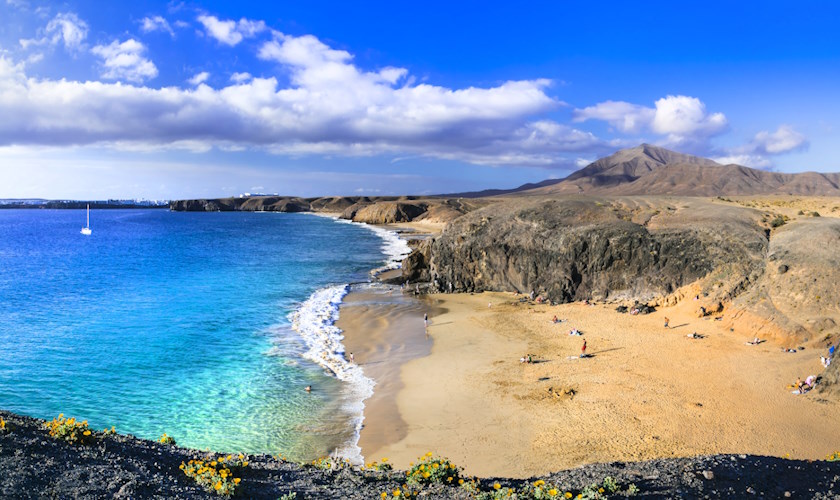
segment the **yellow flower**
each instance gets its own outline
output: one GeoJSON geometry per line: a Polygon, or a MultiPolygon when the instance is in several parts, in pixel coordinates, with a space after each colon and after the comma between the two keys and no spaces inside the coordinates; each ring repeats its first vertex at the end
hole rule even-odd
{"type": "Polygon", "coordinates": [[[424,478],[429,478],[431,474],[428,472],[424,472],[423,475],[424,478]]]}
{"type": "Polygon", "coordinates": [[[395,497],[399,497],[401,493],[400,490],[394,490],[393,492],[393,496],[395,497]]]}
{"type": "Polygon", "coordinates": [[[599,488],[599,493],[604,493],[604,488],[599,488]]]}
{"type": "Polygon", "coordinates": [[[383,458],[382,457],[381,462],[386,463],[388,460],[388,458],[383,458]]]}
{"type": "Polygon", "coordinates": [[[386,492],[382,492],[381,494],[381,498],[387,498],[387,494],[386,492]]]}
{"type": "Polygon", "coordinates": [[[426,455],[427,457],[431,457],[433,455],[432,452],[427,452],[426,455]]]}
{"type": "Polygon", "coordinates": [[[221,481],[220,481],[215,484],[214,488],[217,490],[221,489],[222,485],[221,481]]]}
{"type": "Polygon", "coordinates": [[[244,455],[243,454],[239,454],[239,459],[244,459],[244,455]]]}
{"type": "Polygon", "coordinates": [[[494,482],[493,488],[497,490],[498,490],[502,487],[501,486],[497,481],[495,484],[494,482]]]}
{"type": "Polygon", "coordinates": [[[434,463],[432,467],[435,469],[439,468],[439,464],[438,463],[434,463]]]}
{"type": "Polygon", "coordinates": [[[460,484],[458,485],[462,485],[464,484],[464,480],[463,479],[459,479],[458,483],[460,484]]]}
{"type": "Polygon", "coordinates": [[[233,481],[235,484],[239,484],[241,482],[241,478],[234,478],[233,481]]]}
{"type": "Polygon", "coordinates": [[[552,496],[556,496],[558,492],[556,489],[550,489],[548,492],[549,495],[552,496]]]}
{"type": "Polygon", "coordinates": [[[244,467],[247,467],[249,463],[246,461],[242,463],[243,468],[244,467]]]}
{"type": "Polygon", "coordinates": [[[213,461],[209,464],[213,467],[216,467],[217,463],[216,461],[213,461]]]}
{"type": "Polygon", "coordinates": [[[545,484],[545,481],[543,480],[539,480],[534,483],[535,488],[541,486],[545,484]]]}
{"type": "Polygon", "coordinates": [[[564,494],[565,498],[569,499],[573,496],[571,492],[567,492],[564,494]]]}
{"type": "Polygon", "coordinates": [[[425,470],[425,465],[420,465],[419,469],[421,470],[425,470]]]}

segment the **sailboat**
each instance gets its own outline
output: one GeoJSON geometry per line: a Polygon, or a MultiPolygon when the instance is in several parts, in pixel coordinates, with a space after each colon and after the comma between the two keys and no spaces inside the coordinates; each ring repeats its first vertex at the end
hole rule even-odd
{"type": "Polygon", "coordinates": [[[90,211],[89,204],[87,204],[87,223],[86,227],[82,228],[80,232],[84,235],[90,235],[93,233],[91,232],[89,218],[90,220],[90,211]]]}

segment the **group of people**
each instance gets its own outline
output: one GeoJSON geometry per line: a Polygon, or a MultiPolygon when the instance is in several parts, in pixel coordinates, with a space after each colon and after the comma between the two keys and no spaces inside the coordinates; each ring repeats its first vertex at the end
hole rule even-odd
{"type": "Polygon", "coordinates": [[[811,375],[806,378],[804,382],[798,377],[794,385],[795,389],[793,392],[796,394],[804,394],[812,389],[816,384],[816,376],[811,375]]]}

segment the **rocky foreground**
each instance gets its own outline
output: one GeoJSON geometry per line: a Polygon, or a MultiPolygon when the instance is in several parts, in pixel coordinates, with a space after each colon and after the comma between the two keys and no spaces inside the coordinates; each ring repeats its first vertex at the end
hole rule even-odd
{"type": "MultiPolygon", "coordinates": [[[[92,444],[74,445],[50,437],[44,429],[44,421],[0,411],[0,416],[6,423],[6,429],[0,432],[0,498],[206,498],[219,496],[205,491],[179,469],[180,463],[207,457],[208,453],[117,434],[107,435],[96,432],[92,444]]],[[[420,489],[418,496],[428,498],[488,498],[496,491],[495,482],[503,492],[508,487],[519,489],[540,479],[560,487],[559,498],[566,492],[576,495],[592,483],[602,484],[606,476],[614,478],[622,490],[613,497],[627,497],[627,486],[635,484],[638,498],[721,498],[761,496],[772,498],[840,498],[840,462],[787,460],[781,458],[741,455],[719,455],[703,457],[653,460],[645,462],[589,465],[525,481],[493,478],[478,479],[479,491],[469,491],[463,487],[435,484],[420,489]]],[[[331,470],[288,462],[268,455],[248,456],[249,465],[241,471],[242,480],[236,496],[242,498],[337,498],[360,499],[380,498],[384,491],[390,496],[405,483],[405,472],[360,471],[344,467],[331,470]]]]}

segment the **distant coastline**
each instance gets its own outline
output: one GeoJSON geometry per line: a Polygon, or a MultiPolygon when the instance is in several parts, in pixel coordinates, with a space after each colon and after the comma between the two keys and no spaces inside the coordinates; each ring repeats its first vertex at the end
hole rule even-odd
{"type": "Polygon", "coordinates": [[[161,200],[92,200],[88,201],[70,200],[23,199],[0,199],[0,209],[85,209],[89,204],[92,209],[164,209],[169,208],[169,201],[161,200]]]}

